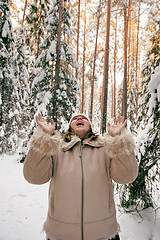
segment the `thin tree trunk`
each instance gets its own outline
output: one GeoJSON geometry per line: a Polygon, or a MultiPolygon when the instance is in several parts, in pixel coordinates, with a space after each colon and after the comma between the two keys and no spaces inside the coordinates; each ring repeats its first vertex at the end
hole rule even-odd
{"type": "MultiPolygon", "coordinates": [[[[70,36],[64,32],[64,41],[66,41],[69,46],[70,43],[70,36]]],[[[67,1],[64,1],[64,7],[68,9],[69,11],[70,9],[70,0],[68,0],[68,4],[67,1]]]]}
{"type": "Polygon", "coordinates": [[[128,28],[127,11],[127,6],[124,6],[124,73],[123,90],[123,95],[122,110],[122,114],[124,117],[125,120],[127,117],[127,42],[128,28]]]}
{"type": "Polygon", "coordinates": [[[86,40],[85,42],[86,35],[85,37],[86,33],[86,0],[85,0],[85,4],[84,17],[84,32],[83,47],[83,67],[82,82],[82,103],[81,110],[82,114],[84,110],[84,84],[85,70],[85,58],[86,44],[86,40]]]}
{"type": "Polygon", "coordinates": [[[134,71],[135,63],[135,24],[132,24],[131,32],[133,33],[131,33],[132,37],[131,42],[132,48],[131,63],[132,61],[131,68],[131,80],[134,81],[135,77],[135,69],[134,71]]]}
{"type": "MultiPolygon", "coordinates": [[[[68,35],[67,38],[67,44],[70,45],[70,35],[68,35]]],[[[68,0],[68,5],[67,9],[70,10],[71,6],[70,5],[70,0],[68,0]]]]}
{"type": "Polygon", "coordinates": [[[106,130],[107,113],[107,108],[108,92],[108,84],[109,62],[109,44],[110,28],[110,24],[111,8],[111,0],[108,0],[108,6],[107,15],[107,19],[106,36],[105,52],[104,69],[104,76],[103,80],[104,84],[104,92],[103,103],[102,126],[102,132],[103,134],[106,130]]]}
{"type": "Polygon", "coordinates": [[[115,30],[115,40],[114,55],[114,77],[113,92],[113,96],[114,94],[113,101],[113,115],[115,118],[116,114],[116,71],[117,55],[117,16],[116,14],[116,18],[115,21],[116,19],[115,30]]]}
{"type": "MultiPolygon", "coordinates": [[[[1,97],[0,112],[0,125],[1,127],[4,121],[3,118],[3,113],[4,115],[3,111],[4,101],[4,96],[5,90],[4,92],[5,86],[4,88],[5,84],[4,85],[5,79],[4,81],[5,77],[2,71],[2,78],[0,87],[1,97]]],[[[2,66],[4,65],[3,63],[2,66]]]]}
{"type": "Polygon", "coordinates": [[[57,88],[58,90],[59,81],[60,65],[60,54],[61,42],[62,26],[61,27],[62,23],[62,14],[63,0],[60,0],[59,5],[59,13],[58,26],[57,39],[56,54],[57,56],[55,68],[55,79],[53,99],[53,118],[56,122],[57,120],[57,112],[58,106],[57,108],[56,93],[57,88]]]}
{"type": "Polygon", "coordinates": [[[136,77],[135,81],[136,79],[136,85],[135,83],[137,92],[136,96],[136,100],[135,98],[136,102],[136,116],[138,113],[138,93],[139,89],[138,74],[138,62],[139,48],[139,31],[140,17],[140,3],[139,1],[138,14],[138,19],[137,34],[137,41],[136,46],[137,44],[136,49],[136,77]]]}
{"type": "Polygon", "coordinates": [[[23,15],[23,22],[24,24],[25,14],[28,2],[28,0],[25,0],[25,3],[23,15]]]}
{"type": "MultiPolygon", "coordinates": [[[[77,31],[77,58],[76,56],[77,59],[77,63],[79,59],[79,37],[80,23],[80,0],[78,2],[78,16],[77,31]]],[[[78,78],[78,69],[76,69],[76,74],[75,75],[77,80],[78,78]]]]}
{"type": "Polygon", "coordinates": [[[114,82],[112,79],[111,88],[111,96],[112,100],[111,109],[111,118],[113,118],[114,114],[114,82]]]}
{"type": "MultiPolygon", "coordinates": [[[[39,33],[39,31],[37,28],[37,50],[36,57],[37,59],[40,53],[40,46],[39,48],[40,44],[40,41],[41,37],[39,33]]],[[[41,17],[42,12],[42,8],[40,8],[39,19],[38,17],[39,24],[39,26],[42,20],[41,17]]]]}
{"type": "Polygon", "coordinates": [[[96,59],[97,55],[97,48],[98,36],[99,26],[100,16],[101,4],[101,0],[99,0],[99,4],[97,14],[97,25],[96,34],[95,49],[94,55],[93,68],[93,73],[91,83],[91,104],[90,115],[90,119],[92,122],[93,108],[93,100],[94,100],[93,98],[94,90],[95,74],[96,59]]]}
{"type": "Polygon", "coordinates": [[[131,46],[131,21],[132,23],[131,18],[131,0],[129,0],[128,16],[128,65],[127,78],[128,82],[130,78],[130,60],[131,46]]]}

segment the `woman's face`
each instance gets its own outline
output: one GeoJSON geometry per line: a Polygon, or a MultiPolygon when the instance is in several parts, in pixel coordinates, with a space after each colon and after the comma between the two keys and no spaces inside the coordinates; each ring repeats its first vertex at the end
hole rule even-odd
{"type": "Polygon", "coordinates": [[[74,133],[75,134],[81,138],[84,138],[91,128],[88,119],[81,115],[77,115],[79,116],[76,116],[72,119],[71,124],[71,128],[74,133]]]}

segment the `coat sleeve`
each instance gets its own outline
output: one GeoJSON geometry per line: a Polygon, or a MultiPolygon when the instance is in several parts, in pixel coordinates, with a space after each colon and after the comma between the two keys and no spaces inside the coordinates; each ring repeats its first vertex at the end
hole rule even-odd
{"type": "Polygon", "coordinates": [[[135,156],[134,149],[135,148],[134,141],[132,136],[127,129],[124,129],[121,134],[114,137],[111,136],[107,134],[104,136],[104,140],[107,154],[111,160],[110,161],[110,175],[112,179],[116,182],[120,184],[127,184],[133,182],[136,178],[138,174],[138,164],[135,156]]]}
{"type": "Polygon", "coordinates": [[[55,132],[55,133],[52,137],[51,135],[46,133],[39,127],[37,127],[31,139],[30,144],[30,148],[25,160],[23,169],[23,173],[25,178],[29,183],[36,184],[41,184],[45,183],[50,180],[50,179],[53,175],[53,167],[55,167],[56,158],[56,154],[60,140],[60,136],[59,133],[55,132]]]}

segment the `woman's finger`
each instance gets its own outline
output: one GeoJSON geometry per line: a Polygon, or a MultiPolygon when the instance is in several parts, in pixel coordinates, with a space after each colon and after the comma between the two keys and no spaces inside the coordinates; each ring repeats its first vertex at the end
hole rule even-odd
{"type": "Polygon", "coordinates": [[[127,124],[127,118],[124,122],[124,126],[128,125],[127,124]]]}
{"type": "Polygon", "coordinates": [[[118,122],[118,120],[115,116],[114,120],[114,124],[117,124],[118,122]]]}
{"type": "Polygon", "coordinates": [[[41,118],[42,116],[39,112],[38,114],[38,118],[41,118]]]}
{"type": "Polygon", "coordinates": [[[127,120],[126,120],[122,123],[120,124],[122,124],[122,128],[124,128],[127,124],[127,120]]]}
{"type": "Polygon", "coordinates": [[[54,121],[55,120],[51,119],[51,125],[55,125],[54,121]]]}
{"type": "Polygon", "coordinates": [[[112,125],[108,122],[107,125],[109,127],[112,125]]]}
{"type": "Polygon", "coordinates": [[[120,123],[123,124],[124,122],[124,117],[122,116],[120,116],[120,123]]]}
{"type": "Polygon", "coordinates": [[[39,120],[37,114],[36,116],[36,121],[38,125],[39,120]]]}

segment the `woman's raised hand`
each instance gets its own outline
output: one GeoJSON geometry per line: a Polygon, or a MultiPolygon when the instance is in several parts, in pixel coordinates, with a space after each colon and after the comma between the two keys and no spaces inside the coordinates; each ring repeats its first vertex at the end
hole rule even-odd
{"type": "Polygon", "coordinates": [[[107,124],[108,133],[113,137],[117,135],[121,134],[122,131],[125,127],[127,123],[127,120],[124,121],[124,118],[121,116],[116,117],[118,118],[114,118],[114,124],[112,127],[110,123],[107,124]]]}
{"type": "Polygon", "coordinates": [[[44,118],[45,117],[41,117],[43,116],[39,113],[40,114],[36,115],[36,121],[38,125],[42,128],[44,132],[51,134],[53,134],[55,130],[55,123],[52,118],[51,120],[51,124],[49,125],[44,118]]]}

